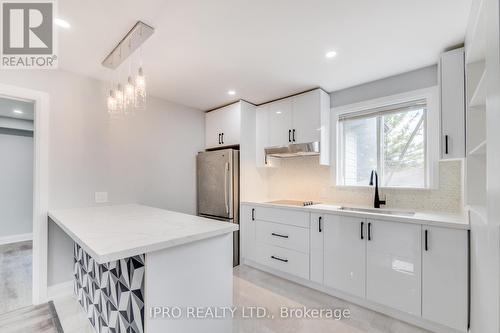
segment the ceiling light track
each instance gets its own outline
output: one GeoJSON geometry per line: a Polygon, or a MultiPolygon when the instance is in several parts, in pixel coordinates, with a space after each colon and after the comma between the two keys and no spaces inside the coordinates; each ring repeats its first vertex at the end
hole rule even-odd
{"type": "Polygon", "coordinates": [[[137,21],[137,22],[129,31],[120,41],[115,47],[105,58],[102,62],[102,66],[112,69],[116,69],[136,50],[154,33],[154,28],[148,25],[141,21],[137,21]]]}

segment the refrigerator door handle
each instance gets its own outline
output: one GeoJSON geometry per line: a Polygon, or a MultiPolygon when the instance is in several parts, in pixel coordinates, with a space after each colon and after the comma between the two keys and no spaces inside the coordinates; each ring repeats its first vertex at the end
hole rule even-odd
{"type": "Polygon", "coordinates": [[[229,214],[229,210],[228,195],[228,185],[229,163],[227,162],[225,163],[224,178],[224,196],[225,202],[226,214],[229,214]]]}

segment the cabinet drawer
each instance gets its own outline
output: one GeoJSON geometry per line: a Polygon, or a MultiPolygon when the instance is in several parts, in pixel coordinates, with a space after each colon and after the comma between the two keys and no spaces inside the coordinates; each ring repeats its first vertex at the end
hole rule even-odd
{"type": "Polygon", "coordinates": [[[257,242],[263,243],[270,245],[281,247],[300,252],[308,254],[309,252],[309,229],[302,228],[295,226],[262,221],[257,220],[256,223],[256,234],[257,242]]]}
{"type": "Polygon", "coordinates": [[[291,225],[293,225],[305,228],[309,228],[309,213],[307,212],[300,211],[288,209],[284,209],[264,207],[258,207],[256,214],[256,219],[265,221],[274,222],[291,225]]]}
{"type": "Polygon", "coordinates": [[[257,243],[257,262],[268,267],[288,273],[305,279],[309,279],[309,255],[295,251],[275,246],[268,245],[261,243],[257,243]]]}

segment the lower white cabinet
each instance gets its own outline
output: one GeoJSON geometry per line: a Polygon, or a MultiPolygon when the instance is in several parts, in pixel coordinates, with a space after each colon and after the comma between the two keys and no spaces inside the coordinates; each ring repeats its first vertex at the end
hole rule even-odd
{"type": "Polygon", "coordinates": [[[425,323],[432,322],[462,332],[467,332],[468,322],[469,231],[393,221],[377,220],[333,214],[325,214],[296,209],[257,206],[242,204],[241,211],[242,258],[280,272],[304,279],[304,284],[314,287],[320,285],[326,286],[332,295],[345,296],[352,295],[355,300],[365,300],[367,306],[376,304],[424,319],[425,323]],[[316,284],[307,284],[308,279],[316,284]]]}
{"type": "Polygon", "coordinates": [[[421,263],[421,225],[382,221],[367,220],[367,235],[366,296],[368,300],[417,316],[421,316],[421,276],[422,272],[421,263]]]}
{"type": "Polygon", "coordinates": [[[251,260],[255,260],[256,256],[256,218],[256,207],[254,206],[242,205],[240,211],[240,221],[241,257],[251,260]]]}
{"type": "Polygon", "coordinates": [[[303,228],[295,226],[258,220],[255,221],[256,227],[256,237],[257,243],[263,243],[269,245],[281,247],[307,254],[309,254],[309,228],[303,228]]]}
{"type": "Polygon", "coordinates": [[[423,274],[422,315],[425,319],[445,325],[461,331],[467,331],[468,319],[468,231],[437,227],[423,226],[423,274]]]}
{"type": "Polygon", "coordinates": [[[309,279],[309,254],[307,254],[276,246],[269,245],[261,243],[258,243],[256,252],[257,254],[256,261],[261,264],[273,269],[278,270],[305,279],[309,279]]]}
{"type": "Polygon", "coordinates": [[[311,213],[310,224],[310,280],[319,284],[323,284],[324,280],[324,234],[325,226],[324,215],[321,214],[311,213]]]}
{"type": "Polygon", "coordinates": [[[365,294],[366,258],[366,233],[365,229],[366,221],[362,219],[337,215],[325,215],[324,232],[324,281],[325,285],[343,292],[364,298],[365,294]]]}

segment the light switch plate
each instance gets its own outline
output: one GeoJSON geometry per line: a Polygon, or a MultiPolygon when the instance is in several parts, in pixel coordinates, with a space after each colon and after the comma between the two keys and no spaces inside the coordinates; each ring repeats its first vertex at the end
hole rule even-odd
{"type": "Polygon", "coordinates": [[[108,193],[106,192],[95,192],[95,202],[98,203],[107,203],[108,201],[108,193]]]}

